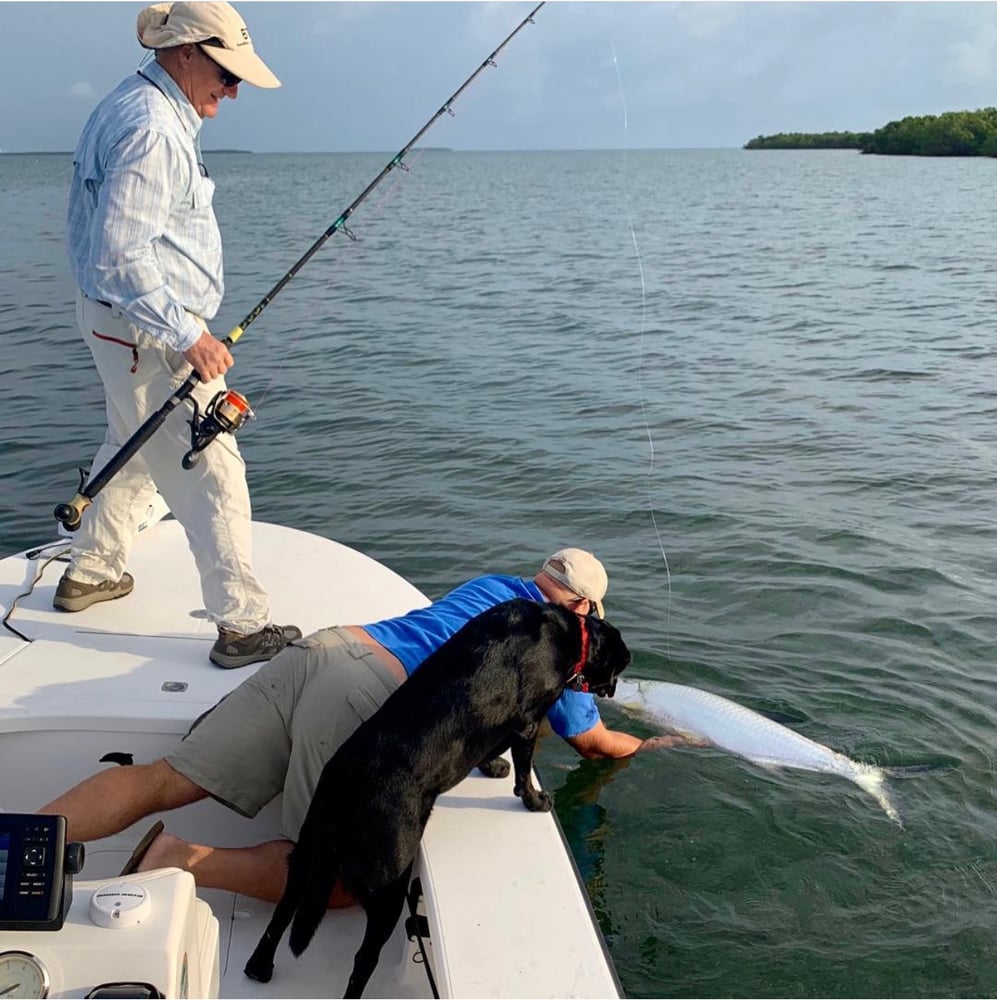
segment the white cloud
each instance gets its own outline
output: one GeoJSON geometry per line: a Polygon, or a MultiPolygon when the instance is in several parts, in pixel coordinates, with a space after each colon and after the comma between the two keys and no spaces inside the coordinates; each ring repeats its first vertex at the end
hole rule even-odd
{"type": "Polygon", "coordinates": [[[96,90],[93,85],[85,81],[81,81],[72,84],[69,88],[69,96],[75,100],[83,100],[92,101],[96,98],[97,94],[96,90]]]}
{"type": "Polygon", "coordinates": [[[680,3],[674,8],[676,22],[688,35],[698,39],[706,39],[726,30],[731,23],[737,20],[742,9],[740,4],[721,2],[680,3]]]}
{"type": "Polygon", "coordinates": [[[338,39],[342,37],[345,31],[367,20],[378,17],[381,13],[373,3],[348,3],[340,2],[331,4],[315,4],[313,9],[321,12],[322,16],[315,19],[306,29],[306,33],[314,37],[338,39]]]}
{"type": "Polygon", "coordinates": [[[940,73],[941,78],[946,82],[960,84],[982,82],[993,78],[995,63],[997,63],[997,25],[987,23],[972,40],[956,42],[948,46],[947,53],[948,57],[940,73]]]}
{"type": "MultiPolygon", "coordinates": [[[[898,117],[997,104],[997,2],[741,2],[550,2],[498,57],[498,71],[488,70],[456,104],[456,120],[444,116],[434,129],[432,143],[467,149],[635,146],[737,145],[760,132],[876,128],[898,117]]],[[[269,150],[393,149],[425,119],[532,8],[534,0],[470,3],[246,3],[246,14],[258,48],[286,84],[280,92],[245,90],[209,128],[213,145],[269,150]]],[[[31,57],[50,35],[54,11],[67,34],[37,91],[49,114],[13,107],[3,113],[5,149],[68,149],[74,145],[87,111],[143,57],[133,35],[134,8],[118,3],[0,3],[0,35],[24,40],[0,58],[0,92],[9,93],[32,72],[31,57]]]]}

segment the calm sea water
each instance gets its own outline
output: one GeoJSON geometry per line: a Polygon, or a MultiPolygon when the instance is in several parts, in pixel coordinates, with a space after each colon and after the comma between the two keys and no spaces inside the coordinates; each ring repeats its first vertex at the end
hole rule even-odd
{"type": "MultiPolygon", "coordinates": [[[[596,550],[610,570],[609,612],[636,654],[632,674],[700,686],[752,706],[799,713],[804,734],[867,762],[941,766],[893,785],[905,827],[893,826],[871,798],[843,779],[799,772],[770,773],[717,750],[660,751],[620,765],[580,761],[558,740],[545,741],[539,763],[630,996],[925,997],[997,995],[997,812],[995,768],[997,609],[997,379],[993,160],[878,159],[851,153],[728,152],[425,153],[379,188],[351,220],[356,243],[338,233],[253,325],[239,345],[232,384],[251,398],[261,418],[242,431],[257,517],[315,531],[368,551],[435,596],[479,571],[531,572],[544,553],[571,543],[596,550]]],[[[99,386],[74,327],[62,238],[69,156],[0,156],[1,547],[12,552],[52,535],[51,506],[71,494],[103,431],[99,386]]],[[[387,155],[207,155],[226,243],[228,293],[215,332],[233,327],[382,167],[387,155]]],[[[651,734],[610,705],[608,724],[651,734]]]]}

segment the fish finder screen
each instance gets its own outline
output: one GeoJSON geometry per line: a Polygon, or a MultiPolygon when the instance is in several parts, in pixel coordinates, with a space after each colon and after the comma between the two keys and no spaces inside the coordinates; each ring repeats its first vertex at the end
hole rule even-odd
{"type": "Polygon", "coordinates": [[[5,898],[7,872],[10,852],[11,836],[9,832],[0,832],[0,902],[5,898]]]}

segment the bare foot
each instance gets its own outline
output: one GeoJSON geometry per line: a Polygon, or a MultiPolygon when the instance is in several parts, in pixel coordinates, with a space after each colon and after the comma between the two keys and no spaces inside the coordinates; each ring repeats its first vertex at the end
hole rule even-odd
{"type": "Polygon", "coordinates": [[[196,857],[196,851],[189,843],[163,830],[151,844],[137,867],[138,872],[170,867],[174,867],[188,870],[196,857]]]}
{"type": "MultiPolygon", "coordinates": [[[[178,868],[191,873],[199,887],[227,890],[273,903],[279,902],[286,885],[287,859],[293,844],[286,840],[271,841],[245,848],[221,848],[191,843],[164,831],[152,842],[138,866],[138,872],[161,868],[178,868]]],[[[359,901],[337,881],[329,900],[329,907],[353,906],[359,901]]]]}

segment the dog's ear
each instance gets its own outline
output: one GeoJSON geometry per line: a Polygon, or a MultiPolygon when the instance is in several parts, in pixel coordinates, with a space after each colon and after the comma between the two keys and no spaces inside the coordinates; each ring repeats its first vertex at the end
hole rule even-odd
{"type": "Polygon", "coordinates": [[[589,650],[584,672],[591,692],[612,698],[617,677],[631,662],[631,654],[619,630],[607,621],[588,615],[586,622],[589,634],[589,650]]]}

